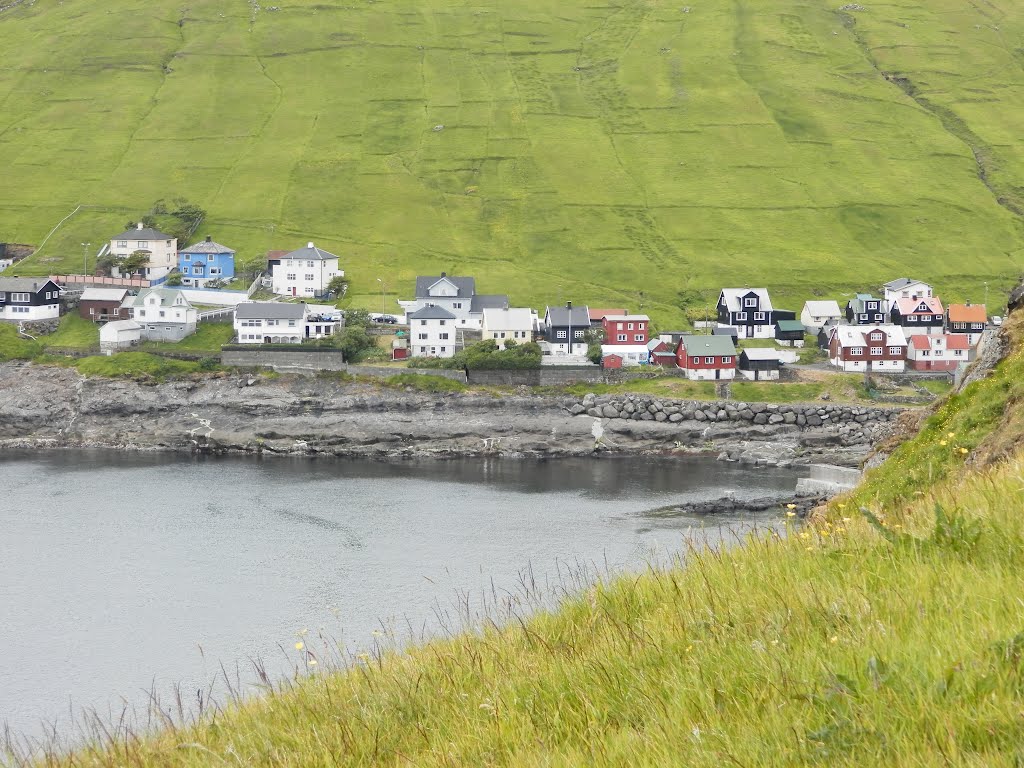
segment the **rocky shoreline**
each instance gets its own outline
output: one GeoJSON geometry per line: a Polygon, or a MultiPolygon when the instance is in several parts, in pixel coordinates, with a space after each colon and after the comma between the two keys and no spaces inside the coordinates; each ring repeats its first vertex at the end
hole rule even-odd
{"type": "Polygon", "coordinates": [[[339,382],[328,377],[219,375],[164,382],[87,378],[72,369],[17,363],[0,363],[0,448],[103,448],[213,453],[393,457],[499,456],[576,456],[600,454],[706,453],[754,465],[784,465],[822,462],[854,466],[894,430],[902,409],[859,407],[830,404],[780,405],[762,403],[671,401],[640,397],[508,395],[475,392],[435,394],[339,382]]]}

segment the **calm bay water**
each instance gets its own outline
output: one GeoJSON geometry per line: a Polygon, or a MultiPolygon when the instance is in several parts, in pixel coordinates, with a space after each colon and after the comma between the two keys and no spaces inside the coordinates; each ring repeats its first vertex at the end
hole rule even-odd
{"type": "Polygon", "coordinates": [[[262,658],[273,675],[281,674],[300,657],[292,648],[303,628],[311,649],[321,627],[350,654],[371,646],[380,627],[395,626],[399,637],[438,632],[440,615],[468,596],[516,591],[525,568],[541,583],[580,563],[596,563],[596,570],[636,568],[681,548],[696,529],[711,540],[778,522],[778,514],[701,518],[644,514],[658,507],[733,492],[738,498],[792,492],[798,474],[789,470],[749,470],[704,459],[564,459],[547,461],[487,460],[388,462],[295,459],[225,459],[87,452],[0,455],[0,720],[17,732],[38,736],[45,722],[64,730],[83,707],[119,713],[124,702],[139,707],[152,687],[164,693],[177,683],[193,697],[225,668],[238,669],[246,691],[256,679],[248,659],[262,658]]]}

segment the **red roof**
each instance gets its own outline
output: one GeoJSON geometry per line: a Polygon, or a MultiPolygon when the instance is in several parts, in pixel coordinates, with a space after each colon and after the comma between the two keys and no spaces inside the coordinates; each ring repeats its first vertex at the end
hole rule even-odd
{"type": "Polygon", "coordinates": [[[901,298],[896,300],[896,305],[902,315],[921,314],[943,314],[943,308],[940,300],[936,297],[922,297],[918,298],[901,298]],[[918,306],[924,304],[927,309],[919,310],[918,306]]]}
{"type": "Polygon", "coordinates": [[[619,308],[606,309],[601,309],[589,308],[589,317],[592,322],[600,320],[607,316],[623,316],[628,314],[627,310],[619,308]]]}
{"type": "Polygon", "coordinates": [[[963,334],[947,334],[946,337],[947,348],[952,349],[959,349],[966,350],[970,348],[967,336],[963,334]]]}
{"type": "Polygon", "coordinates": [[[985,305],[967,304],[950,304],[948,307],[949,321],[954,322],[981,323],[987,322],[987,314],[985,305]]]}
{"type": "Polygon", "coordinates": [[[931,342],[930,337],[926,334],[913,334],[910,339],[910,347],[917,349],[931,349],[931,342]]]}

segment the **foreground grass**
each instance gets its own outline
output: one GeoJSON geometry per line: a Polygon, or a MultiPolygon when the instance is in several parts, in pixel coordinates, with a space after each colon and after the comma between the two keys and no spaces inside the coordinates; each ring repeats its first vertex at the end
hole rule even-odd
{"type": "Polygon", "coordinates": [[[745,547],[718,551],[695,549],[673,566],[599,583],[565,600],[558,610],[525,617],[529,606],[511,599],[502,623],[486,622],[465,634],[401,652],[358,653],[348,671],[324,672],[314,644],[296,651],[311,673],[274,694],[230,707],[200,723],[141,738],[117,727],[72,755],[40,760],[62,766],[355,765],[422,766],[626,765],[633,766],[1017,766],[1024,760],[1024,723],[1020,704],[1024,681],[1024,626],[1022,622],[1024,527],[1024,448],[1014,439],[1006,460],[982,467],[987,446],[1020,428],[1015,391],[1019,351],[990,379],[949,400],[925,430],[906,444],[857,494],[839,499],[805,525],[794,522],[788,536],[754,536],[745,547]],[[901,473],[929,471],[898,493],[891,464],[901,473]],[[964,429],[955,446],[936,440],[935,427],[964,429]],[[954,458],[937,467],[933,444],[954,458]]]}
{"type": "Polygon", "coordinates": [[[199,323],[197,327],[196,333],[177,342],[155,343],[151,342],[142,345],[140,349],[144,351],[158,351],[205,352],[218,357],[222,346],[230,342],[234,334],[232,323],[199,323]]]}

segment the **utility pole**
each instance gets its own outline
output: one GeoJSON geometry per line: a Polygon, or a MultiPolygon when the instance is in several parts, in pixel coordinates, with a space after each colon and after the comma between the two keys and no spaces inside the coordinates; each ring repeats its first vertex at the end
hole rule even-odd
{"type": "Polygon", "coordinates": [[[988,295],[988,281],[984,281],[985,293],[985,301],[986,311],[987,313],[988,295]]]}
{"type": "Polygon", "coordinates": [[[88,249],[91,245],[91,243],[82,243],[83,249],[83,276],[87,276],[87,263],[88,249]]]}
{"type": "Polygon", "coordinates": [[[381,283],[382,308],[382,314],[386,313],[385,304],[385,288],[386,288],[385,284],[381,278],[377,278],[377,282],[381,283]]]}

